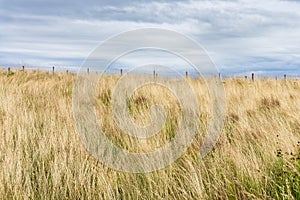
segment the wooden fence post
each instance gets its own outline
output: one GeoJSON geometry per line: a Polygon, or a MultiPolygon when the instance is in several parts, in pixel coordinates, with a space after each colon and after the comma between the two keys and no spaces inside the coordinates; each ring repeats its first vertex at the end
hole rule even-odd
{"type": "Polygon", "coordinates": [[[123,73],[123,70],[121,68],[120,70],[120,74],[122,77],[123,73]]]}
{"type": "Polygon", "coordinates": [[[185,76],[187,80],[188,78],[188,72],[186,70],[185,76]]]}
{"type": "Polygon", "coordinates": [[[285,75],[284,73],[284,79],[286,82],[287,77],[286,73],[285,75]]]}
{"type": "Polygon", "coordinates": [[[256,80],[255,79],[255,76],[253,72],[252,74],[252,81],[256,80]]]}
{"type": "Polygon", "coordinates": [[[89,68],[87,68],[87,72],[89,75],[90,70],[89,72],[89,68]]]}
{"type": "Polygon", "coordinates": [[[24,73],[25,67],[25,66],[22,66],[22,70],[24,73]]]}
{"type": "Polygon", "coordinates": [[[156,73],[154,69],[153,71],[153,77],[155,80],[156,77],[156,73]]]}
{"type": "Polygon", "coordinates": [[[9,66],[8,68],[8,72],[9,74],[11,70],[9,66]]]}
{"type": "Polygon", "coordinates": [[[55,68],[53,65],[52,70],[52,74],[54,74],[55,68]]]}

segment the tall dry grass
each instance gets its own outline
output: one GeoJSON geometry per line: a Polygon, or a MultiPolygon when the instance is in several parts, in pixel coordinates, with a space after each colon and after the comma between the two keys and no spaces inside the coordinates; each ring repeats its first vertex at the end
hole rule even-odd
{"type": "MultiPolygon", "coordinates": [[[[218,144],[208,156],[202,159],[197,155],[210,118],[210,100],[203,80],[187,80],[197,92],[201,114],[199,118],[201,125],[196,139],[186,153],[172,165],[161,170],[145,174],[134,174],[118,172],[110,169],[95,159],[86,151],[75,130],[72,111],[72,89],[76,79],[75,75],[62,73],[50,74],[41,71],[29,72],[16,71],[9,74],[1,70],[0,78],[0,199],[7,199],[197,199],[300,199],[300,153],[300,80],[287,80],[259,79],[254,82],[248,80],[224,79],[228,110],[224,128],[218,144]]],[[[101,118],[100,124],[107,135],[115,144],[130,151],[150,151],[167,143],[176,134],[177,120],[180,110],[176,98],[160,87],[150,86],[137,91],[128,101],[130,113],[137,124],[144,125],[149,123],[149,106],[154,103],[160,103],[165,106],[169,117],[162,132],[152,139],[139,141],[125,134],[114,125],[109,107],[113,88],[118,80],[118,76],[106,76],[99,85],[96,106],[98,114],[101,118]]]]}

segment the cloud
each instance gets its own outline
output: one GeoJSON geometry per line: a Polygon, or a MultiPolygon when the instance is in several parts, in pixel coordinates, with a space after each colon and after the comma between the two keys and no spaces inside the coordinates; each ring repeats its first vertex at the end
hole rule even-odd
{"type": "Polygon", "coordinates": [[[282,1],[278,0],[262,1],[247,1],[243,0],[233,1],[209,0],[201,1],[100,1],[60,1],[56,0],[48,2],[34,0],[24,1],[0,1],[0,25],[1,29],[0,36],[0,63],[7,65],[26,63],[34,65],[47,66],[54,64],[65,66],[78,66],[100,42],[117,33],[133,29],[147,27],[158,27],[170,29],[183,33],[194,39],[204,47],[223,73],[239,73],[255,71],[288,71],[292,73],[299,73],[300,59],[300,7],[300,3],[296,1],[282,1]]]}

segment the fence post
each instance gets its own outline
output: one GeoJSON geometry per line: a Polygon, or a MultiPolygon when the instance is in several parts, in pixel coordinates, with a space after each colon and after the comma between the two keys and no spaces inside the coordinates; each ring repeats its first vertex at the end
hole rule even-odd
{"type": "Polygon", "coordinates": [[[155,80],[156,77],[156,73],[154,69],[153,71],[153,77],[155,80]]]}
{"type": "Polygon", "coordinates": [[[54,74],[55,68],[53,65],[52,70],[52,74],[54,74]]]}
{"type": "Polygon", "coordinates": [[[120,74],[122,77],[123,73],[123,70],[121,68],[120,70],[120,74]]]}
{"type": "Polygon", "coordinates": [[[22,66],[22,70],[24,73],[25,67],[25,66],[22,66]]]}
{"type": "Polygon", "coordinates": [[[287,77],[286,73],[285,75],[284,73],[284,79],[286,82],[287,77]]]}
{"type": "Polygon", "coordinates": [[[188,72],[186,70],[185,76],[187,80],[188,78],[188,72]]]}
{"type": "Polygon", "coordinates": [[[255,79],[255,76],[253,72],[252,74],[252,81],[256,80],[255,79]]]}
{"type": "Polygon", "coordinates": [[[89,75],[89,68],[87,68],[87,72],[89,75]]]}
{"type": "Polygon", "coordinates": [[[8,67],[8,73],[10,73],[10,67],[8,67]]]}

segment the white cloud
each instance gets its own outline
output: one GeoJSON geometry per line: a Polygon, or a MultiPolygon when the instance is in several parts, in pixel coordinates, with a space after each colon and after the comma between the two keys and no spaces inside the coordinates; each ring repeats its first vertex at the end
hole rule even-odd
{"type": "MultiPolygon", "coordinates": [[[[31,8],[26,12],[10,12],[19,9],[9,6],[0,8],[0,24],[1,30],[0,52],[3,54],[0,59],[3,64],[18,64],[20,60],[31,61],[36,60],[35,63],[42,65],[48,65],[53,60],[61,65],[78,65],[99,43],[112,35],[132,29],[148,27],[158,27],[170,29],[183,33],[191,37],[204,46],[217,65],[225,71],[239,72],[243,66],[245,71],[256,70],[276,70],[285,68],[296,69],[299,64],[300,50],[300,3],[295,1],[282,1],[278,0],[262,1],[247,1],[243,0],[235,1],[205,0],[207,1],[189,1],[165,2],[152,1],[140,3],[135,2],[119,5],[111,3],[99,6],[95,3],[91,6],[82,4],[77,2],[69,8],[68,5],[52,4],[49,9],[43,8],[45,15],[38,11],[39,7],[31,8]],[[57,15],[53,14],[55,8],[59,8],[57,15]],[[59,9],[64,6],[64,10],[59,9]]],[[[14,6],[19,5],[15,2],[14,6]]]]}

